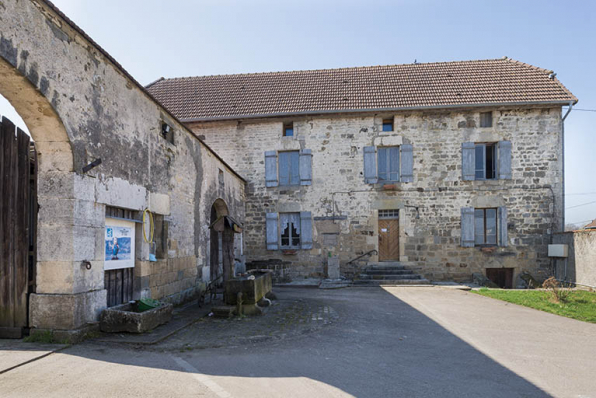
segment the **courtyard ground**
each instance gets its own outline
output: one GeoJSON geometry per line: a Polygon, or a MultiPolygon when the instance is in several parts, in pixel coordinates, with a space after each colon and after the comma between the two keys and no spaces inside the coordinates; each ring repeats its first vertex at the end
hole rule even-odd
{"type": "MultiPolygon", "coordinates": [[[[157,344],[144,346],[100,341],[96,339],[64,349],[0,374],[0,396],[5,397],[122,396],[157,397],[195,396],[208,397],[301,397],[328,396],[391,397],[395,396],[454,397],[499,397],[528,396],[596,397],[596,325],[565,318],[462,291],[440,288],[389,287],[324,290],[304,288],[276,289],[279,301],[266,315],[258,318],[219,320],[209,318],[194,323],[157,344]]],[[[0,346],[0,372],[19,355],[30,358],[19,351],[18,345],[1,341],[0,346]]]]}

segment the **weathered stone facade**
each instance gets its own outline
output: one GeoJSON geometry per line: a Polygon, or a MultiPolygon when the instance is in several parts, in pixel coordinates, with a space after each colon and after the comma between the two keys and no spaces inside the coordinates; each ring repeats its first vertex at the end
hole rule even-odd
{"type": "Polygon", "coordinates": [[[596,230],[592,229],[571,231],[554,234],[553,243],[558,244],[564,244],[568,245],[568,258],[553,258],[554,272],[557,279],[574,282],[585,287],[596,287],[596,230]]]}
{"type": "Polygon", "coordinates": [[[36,282],[36,290],[30,297],[30,327],[53,329],[75,329],[98,319],[99,312],[106,307],[106,291],[104,287],[104,267],[106,206],[140,212],[147,208],[168,222],[167,251],[164,260],[149,262],[149,245],[141,237],[141,225],[136,228],[137,241],[134,298],[147,297],[179,302],[195,296],[203,278],[209,279],[209,226],[212,206],[218,198],[225,202],[228,214],[242,222],[244,218],[244,180],[211,150],[164,109],[112,59],[83,33],[45,2],[8,0],[0,3],[0,93],[10,101],[26,123],[35,141],[39,162],[39,201],[36,282]],[[174,132],[173,144],[160,135],[163,123],[170,125],[174,132]],[[100,158],[102,164],[85,173],[82,168],[100,158]]]}
{"type": "MultiPolygon", "coordinates": [[[[245,235],[247,262],[260,267],[277,268],[285,278],[324,276],[328,255],[340,257],[342,275],[351,276],[359,272],[364,262],[347,263],[357,256],[378,248],[378,209],[399,209],[399,259],[417,267],[430,280],[471,280],[473,273],[489,268],[512,267],[516,278],[523,269],[539,276],[548,265],[547,248],[553,232],[560,230],[562,223],[562,187],[561,107],[538,108],[473,108],[454,110],[408,111],[391,114],[340,114],[287,119],[275,118],[193,123],[188,125],[237,170],[248,178],[245,235]],[[462,181],[462,142],[495,142],[509,139],[512,144],[512,179],[502,180],[462,181]],[[380,184],[366,184],[363,175],[363,147],[368,146],[389,146],[411,144],[413,148],[414,179],[410,184],[402,182],[384,187],[380,184]],[[313,248],[289,255],[266,249],[266,213],[310,211],[313,217],[313,248]],[[466,207],[502,207],[507,207],[507,247],[461,247],[461,208],[466,207]],[[312,149],[312,186],[265,187],[264,151],[312,149]],[[493,111],[493,128],[479,128],[479,112],[493,111]],[[294,122],[294,137],[282,137],[283,122],[294,122]],[[394,118],[394,132],[382,132],[382,119],[394,118]]],[[[376,254],[363,259],[377,260],[376,254]]]]}

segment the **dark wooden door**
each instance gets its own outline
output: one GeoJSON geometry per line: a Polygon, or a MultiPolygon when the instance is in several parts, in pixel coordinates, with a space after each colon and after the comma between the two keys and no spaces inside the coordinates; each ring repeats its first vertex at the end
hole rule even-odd
{"type": "Polygon", "coordinates": [[[125,268],[123,269],[107,270],[105,273],[104,284],[107,291],[107,306],[110,307],[125,303],[133,299],[133,290],[134,268],[125,268]]]}
{"type": "Polygon", "coordinates": [[[31,198],[36,199],[31,187],[31,159],[30,150],[31,144],[30,137],[6,118],[2,118],[0,126],[0,337],[21,338],[23,329],[28,326],[28,295],[30,287],[30,262],[35,262],[34,253],[34,223],[32,223],[36,217],[37,206],[30,203],[31,198]]]}
{"type": "Polygon", "coordinates": [[[399,232],[398,228],[399,226],[398,219],[378,219],[379,228],[378,232],[379,240],[379,261],[399,261],[399,232]]]}

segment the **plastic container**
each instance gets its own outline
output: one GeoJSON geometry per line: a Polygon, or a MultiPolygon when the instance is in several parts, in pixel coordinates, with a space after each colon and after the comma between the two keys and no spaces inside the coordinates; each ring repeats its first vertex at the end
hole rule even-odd
{"type": "Polygon", "coordinates": [[[150,299],[146,298],[148,299],[142,299],[138,300],[138,303],[137,308],[139,312],[143,312],[161,306],[161,304],[158,300],[150,299]]]}

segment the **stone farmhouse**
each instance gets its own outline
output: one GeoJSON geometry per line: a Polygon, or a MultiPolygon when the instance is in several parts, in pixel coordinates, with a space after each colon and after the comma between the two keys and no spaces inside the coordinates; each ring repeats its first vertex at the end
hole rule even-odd
{"type": "Polygon", "coordinates": [[[132,299],[153,298],[178,304],[196,298],[207,284],[234,267],[269,268],[282,280],[310,277],[327,278],[333,260],[344,277],[357,277],[370,262],[399,261],[430,280],[470,280],[473,273],[491,274],[513,283],[523,270],[539,276],[547,267],[547,245],[564,224],[563,131],[562,108],[578,101],[549,71],[508,59],[167,79],[143,87],[123,67],[48,0],[3,0],[0,4],[0,94],[11,103],[27,125],[33,142],[5,117],[0,123],[0,337],[20,337],[24,330],[52,331],[58,339],[77,338],[93,327],[103,309],[132,299]],[[216,222],[234,229],[217,232],[212,226],[216,222]]]}
{"type": "Polygon", "coordinates": [[[279,278],[324,277],[328,257],[338,257],[342,276],[353,277],[362,272],[367,262],[398,261],[410,265],[430,280],[471,280],[473,272],[501,278],[511,287],[523,270],[539,276],[548,268],[547,248],[554,232],[562,230],[564,202],[562,106],[570,106],[578,100],[556,79],[554,72],[506,58],[500,59],[321,70],[160,79],[147,88],[165,106],[247,179],[245,226],[246,261],[249,267],[276,269],[279,278]]]}

